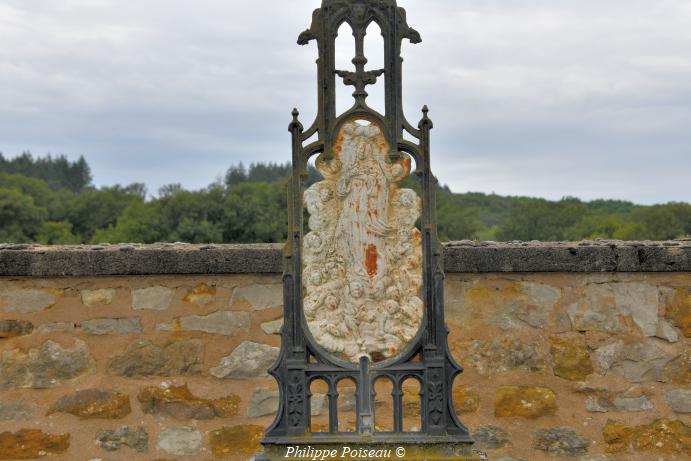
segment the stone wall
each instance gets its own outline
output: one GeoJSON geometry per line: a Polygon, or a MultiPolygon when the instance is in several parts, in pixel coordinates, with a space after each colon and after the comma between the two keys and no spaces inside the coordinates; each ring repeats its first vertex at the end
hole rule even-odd
{"type": "MultiPolygon", "coordinates": [[[[277,405],[276,384],[265,372],[278,353],[281,306],[280,253],[276,246],[163,246],[57,247],[0,246],[0,459],[35,459],[46,455],[59,460],[248,460],[259,447],[258,442],[277,405]]],[[[691,455],[691,242],[547,244],[474,244],[467,242],[447,246],[446,312],[453,354],[466,368],[453,387],[457,410],[491,460],[683,460],[691,455]]],[[[415,429],[420,406],[416,388],[410,386],[404,396],[407,428],[415,429]]],[[[378,388],[377,425],[385,430],[391,417],[390,397],[383,384],[378,388]]],[[[314,429],[327,423],[324,389],[313,387],[314,429]]],[[[343,428],[353,427],[352,389],[344,388],[340,402],[343,428]]]]}

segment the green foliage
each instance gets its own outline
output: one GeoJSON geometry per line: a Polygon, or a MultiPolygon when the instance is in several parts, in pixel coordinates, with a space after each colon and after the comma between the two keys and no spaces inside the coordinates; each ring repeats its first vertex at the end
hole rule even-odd
{"type": "Polygon", "coordinates": [[[98,229],[104,229],[115,225],[118,219],[130,203],[137,201],[142,201],[142,198],[127,187],[114,186],[99,189],[89,188],[76,195],[68,202],[67,207],[66,219],[73,224],[73,233],[78,236],[81,242],[90,242],[98,229]]]}
{"type": "Polygon", "coordinates": [[[672,239],[681,237],[685,235],[691,235],[691,205],[682,203],[671,203],[666,205],[656,205],[651,207],[639,208],[632,211],[631,216],[632,222],[640,226],[637,238],[641,239],[660,240],[672,239]]]}
{"type": "Polygon", "coordinates": [[[460,205],[461,200],[460,196],[453,194],[446,188],[440,188],[437,193],[437,212],[438,232],[440,240],[454,240],[475,239],[479,238],[480,234],[485,228],[479,217],[480,213],[480,208],[475,206],[464,206],[460,205]]]}
{"type": "MultiPolygon", "coordinates": [[[[515,208],[521,206],[525,207],[539,203],[541,199],[525,197],[504,197],[493,194],[488,194],[472,192],[461,194],[454,194],[457,198],[457,206],[465,208],[474,208],[478,210],[478,219],[482,222],[485,227],[490,228],[505,220],[515,208]]],[[[451,194],[451,191],[445,186],[444,190],[451,194]]]]}
{"type": "Polygon", "coordinates": [[[153,243],[164,240],[161,231],[160,208],[160,202],[156,201],[145,203],[141,201],[134,201],[125,208],[122,214],[117,220],[117,224],[109,226],[107,229],[99,229],[94,233],[93,241],[106,243],[127,243],[131,242],[144,243],[153,243]]]}
{"type": "MultiPolygon", "coordinates": [[[[68,163],[63,157],[36,159],[27,154],[9,161],[0,156],[0,242],[38,242],[43,244],[154,242],[230,243],[283,242],[287,237],[287,201],[286,184],[291,170],[289,164],[251,164],[248,169],[241,164],[229,168],[223,181],[197,191],[187,191],[179,184],[170,184],[159,189],[157,197],[148,197],[144,184],[96,188],[89,186],[90,178],[87,162],[68,163]]],[[[493,194],[472,193],[454,194],[446,185],[437,189],[437,212],[439,236],[443,240],[479,239],[508,241],[513,240],[577,240],[598,238],[632,240],[677,238],[691,235],[691,204],[685,202],[642,207],[626,201],[600,200],[585,202],[569,197],[556,201],[525,197],[504,197],[493,194]]],[[[311,164],[303,183],[308,186],[322,179],[311,164]]],[[[401,184],[419,191],[419,183],[411,177],[401,184]]]]}
{"type": "Polygon", "coordinates": [[[77,193],[90,184],[92,179],[90,168],[82,155],[76,162],[71,162],[63,155],[55,157],[49,155],[42,158],[34,158],[30,152],[26,152],[21,155],[10,160],[6,159],[0,152],[0,172],[14,174],[19,174],[40,179],[46,182],[51,189],[67,189],[77,193]]]}
{"type": "Polygon", "coordinates": [[[617,232],[626,224],[620,215],[613,214],[599,213],[585,214],[577,223],[566,231],[565,236],[567,240],[596,239],[614,239],[617,232]]]}
{"type": "Polygon", "coordinates": [[[42,223],[35,240],[39,243],[48,245],[67,244],[75,244],[80,243],[77,237],[72,232],[72,224],[65,221],[58,222],[54,221],[47,221],[42,223]]]}
{"type": "Polygon", "coordinates": [[[226,187],[230,188],[247,182],[254,183],[264,182],[269,183],[286,180],[290,177],[292,170],[290,163],[281,164],[272,162],[268,163],[251,163],[248,170],[241,161],[239,164],[231,166],[226,172],[225,181],[226,187]]]}
{"type": "MultiPolygon", "coordinates": [[[[226,172],[224,183],[227,188],[231,188],[244,183],[260,183],[287,182],[292,173],[291,163],[289,162],[283,164],[275,163],[252,163],[247,170],[242,162],[232,166],[226,172]]],[[[307,177],[304,185],[309,186],[321,180],[322,178],[319,172],[314,166],[310,164],[307,169],[307,177]]]]}
{"type": "Polygon", "coordinates": [[[275,182],[273,183],[246,183],[234,188],[230,189],[224,202],[225,208],[223,239],[227,242],[258,242],[273,243],[285,241],[287,237],[287,196],[284,182],[275,182]]]}
{"type": "Polygon", "coordinates": [[[500,241],[519,240],[531,240],[554,241],[566,240],[569,232],[587,213],[587,207],[577,199],[565,198],[558,202],[552,202],[545,200],[539,200],[532,203],[522,203],[512,209],[507,218],[498,224],[496,235],[500,241]]]}
{"type": "Polygon", "coordinates": [[[42,224],[47,217],[47,209],[36,206],[33,198],[16,189],[0,187],[0,242],[24,243],[35,241],[42,224]]]}
{"type": "Polygon", "coordinates": [[[159,201],[159,216],[162,239],[166,241],[181,241],[193,243],[209,243],[222,241],[222,230],[224,214],[223,199],[224,191],[222,187],[213,186],[204,190],[192,192],[181,189],[170,195],[161,197],[159,201]]]}
{"type": "Polygon", "coordinates": [[[611,214],[624,214],[629,213],[638,207],[634,203],[626,201],[598,199],[591,201],[586,204],[590,211],[611,214]]]}

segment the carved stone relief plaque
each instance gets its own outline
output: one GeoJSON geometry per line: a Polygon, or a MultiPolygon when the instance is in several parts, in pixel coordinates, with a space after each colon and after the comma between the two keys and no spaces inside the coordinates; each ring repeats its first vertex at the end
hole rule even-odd
{"type": "Polygon", "coordinates": [[[317,158],[316,166],[325,179],[305,190],[304,203],[309,215],[309,232],[303,240],[303,301],[304,311],[311,335],[320,346],[342,359],[356,363],[363,354],[375,362],[398,355],[416,335],[422,325],[423,305],[420,292],[422,283],[422,256],[421,233],[415,226],[421,210],[420,199],[415,191],[398,187],[398,183],[410,174],[411,158],[404,153],[402,158],[393,164],[389,158],[389,146],[379,126],[374,123],[363,125],[354,120],[343,124],[334,146],[332,159],[317,158]]]}

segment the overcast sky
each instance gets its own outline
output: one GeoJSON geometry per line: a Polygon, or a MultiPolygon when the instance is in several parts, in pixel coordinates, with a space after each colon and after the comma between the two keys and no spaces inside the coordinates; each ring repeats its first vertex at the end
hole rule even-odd
{"type": "MultiPolygon", "coordinates": [[[[433,166],[439,179],[457,192],[476,191],[547,197],[619,198],[647,204],[670,201],[691,201],[691,0],[398,0],[408,11],[409,23],[422,34],[423,44],[404,46],[404,98],[408,119],[416,125],[421,105],[429,104],[433,121],[433,166]]],[[[297,47],[296,36],[307,27],[319,0],[0,0],[0,152],[12,157],[27,149],[36,155],[52,154],[84,155],[92,167],[96,185],[145,182],[153,193],[163,184],[179,182],[189,188],[205,187],[235,162],[288,161],[291,155],[287,127],[293,106],[300,108],[304,125],[309,125],[316,113],[316,46],[297,47]]]]}

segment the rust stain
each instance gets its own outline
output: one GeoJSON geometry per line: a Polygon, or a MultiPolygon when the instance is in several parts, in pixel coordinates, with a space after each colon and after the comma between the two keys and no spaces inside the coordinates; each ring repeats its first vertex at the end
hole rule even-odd
{"type": "Polygon", "coordinates": [[[402,161],[406,172],[410,172],[412,168],[412,164],[411,157],[406,155],[403,159],[402,161]]]}
{"type": "Polygon", "coordinates": [[[209,286],[205,283],[201,283],[193,288],[188,290],[184,298],[183,297],[183,302],[189,302],[203,304],[207,304],[213,301],[215,297],[216,293],[216,286],[209,286]]]}
{"type": "Polygon", "coordinates": [[[378,268],[377,265],[378,253],[376,245],[370,244],[366,247],[365,254],[365,263],[367,272],[370,277],[374,277],[377,273],[378,268]]]}

